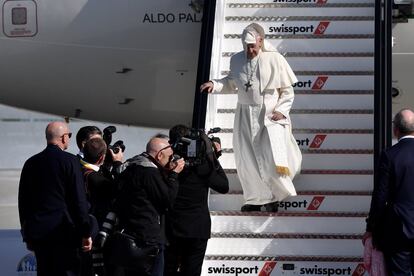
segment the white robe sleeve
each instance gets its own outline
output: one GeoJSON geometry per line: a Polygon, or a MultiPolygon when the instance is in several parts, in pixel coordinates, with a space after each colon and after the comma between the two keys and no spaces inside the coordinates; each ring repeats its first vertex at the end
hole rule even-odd
{"type": "Polygon", "coordinates": [[[211,80],[213,83],[213,91],[211,92],[215,93],[224,92],[224,93],[235,92],[238,90],[236,83],[234,79],[233,71],[235,66],[235,58],[237,58],[237,56],[233,56],[230,61],[230,68],[229,75],[221,79],[217,79],[211,80]]]}
{"type": "Polygon", "coordinates": [[[279,68],[279,77],[280,79],[279,84],[280,86],[276,88],[284,88],[292,86],[292,85],[298,81],[293,71],[287,61],[282,55],[278,54],[277,57],[277,64],[279,68]]]}
{"type": "Polygon", "coordinates": [[[281,88],[278,89],[279,97],[277,104],[274,110],[279,112],[283,114],[286,118],[288,118],[290,110],[292,106],[294,99],[294,91],[293,89],[290,85],[289,87],[281,88]]]}
{"type": "Polygon", "coordinates": [[[222,79],[218,79],[212,80],[210,81],[214,84],[212,93],[227,92],[237,91],[237,88],[235,83],[232,77],[230,75],[222,79]]]}

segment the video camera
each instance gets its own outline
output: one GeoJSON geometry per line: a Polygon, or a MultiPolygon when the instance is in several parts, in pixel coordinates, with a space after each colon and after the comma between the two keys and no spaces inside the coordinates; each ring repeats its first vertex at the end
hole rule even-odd
{"type": "Polygon", "coordinates": [[[192,167],[200,165],[206,160],[206,156],[214,151],[217,159],[221,153],[214,147],[214,142],[220,143],[220,139],[217,137],[210,137],[207,135],[214,133],[220,132],[221,128],[216,127],[209,130],[206,135],[205,130],[192,128],[190,129],[186,128],[185,131],[183,129],[179,129],[175,135],[172,135],[170,130],[170,143],[174,153],[174,159],[179,158],[184,158],[185,166],[192,167]],[[178,135],[179,132],[182,135],[178,135]]]}
{"type": "Polygon", "coordinates": [[[126,147],[125,146],[122,140],[120,140],[116,141],[113,145],[111,145],[112,139],[112,134],[116,132],[116,127],[114,126],[107,126],[103,131],[103,139],[106,143],[109,150],[110,148],[116,155],[120,149],[123,153],[124,152],[126,147]]]}

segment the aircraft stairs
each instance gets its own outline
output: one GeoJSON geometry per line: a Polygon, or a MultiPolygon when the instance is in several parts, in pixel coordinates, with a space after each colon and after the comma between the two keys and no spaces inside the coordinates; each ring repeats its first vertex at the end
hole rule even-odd
{"type": "Polygon", "coordinates": [[[211,65],[211,78],[221,78],[227,74],[231,55],[242,50],[240,35],[244,27],[251,22],[257,22],[264,27],[267,38],[286,58],[300,81],[295,88],[295,101],[291,111],[293,131],[303,155],[302,172],[293,180],[299,196],[287,198],[279,208],[279,213],[258,212],[246,213],[239,212],[244,201],[235,166],[232,145],[232,131],[237,94],[220,94],[210,95],[207,110],[206,128],[221,127],[223,131],[216,135],[221,138],[224,153],[220,160],[230,180],[230,192],[225,195],[210,192],[210,207],[212,219],[212,237],[209,242],[203,267],[203,275],[364,275],[361,238],[365,228],[365,219],[368,213],[373,185],[374,127],[374,28],[375,0],[313,0],[293,1],[225,0],[217,1],[215,26],[211,65]]]}

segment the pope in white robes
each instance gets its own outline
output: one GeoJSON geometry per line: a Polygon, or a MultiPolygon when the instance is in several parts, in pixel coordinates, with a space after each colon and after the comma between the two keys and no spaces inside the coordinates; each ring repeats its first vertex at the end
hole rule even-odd
{"type": "Polygon", "coordinates": [[[292,180],[300,171],[302,156],[295,139],[292,134],[292,126],[289,114],[294,98],[294,92],[292,86],[297,79],[285,58],[264,40],[264,29],[258,24],[252,23],[243,30],[242,37],[244,51],[238,53],[231,57],[229,75],[222,79],[209,81],[201,85],[200,89],[209,92],[215,93],[237,91],[238,99],[234,122],[233,135],[233,147],[237,171],[242,186],[245,203],[241,211],[259,211],[262,205],[265,205],[267,211],[277,211],[277,202],[282,200],[289,196],[295,196],[296,192],[292,180]]]}

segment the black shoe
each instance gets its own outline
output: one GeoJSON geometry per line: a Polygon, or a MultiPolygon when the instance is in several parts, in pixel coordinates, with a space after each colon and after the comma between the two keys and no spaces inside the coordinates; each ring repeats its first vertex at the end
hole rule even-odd
{"type": "Polygon", "coordinates": [[[242,212],[251,212],[260,211],[261,209],[261,205],[256,205],[246,204],[242,206],[241,209],[242,212]]]}
{"type": "Polygon", "coordinates": [[[278,204],[279,206],[278,202],[270,202],[272,203],[268,203],[264,205],[267,212],[278,212],[278,204]]]}

